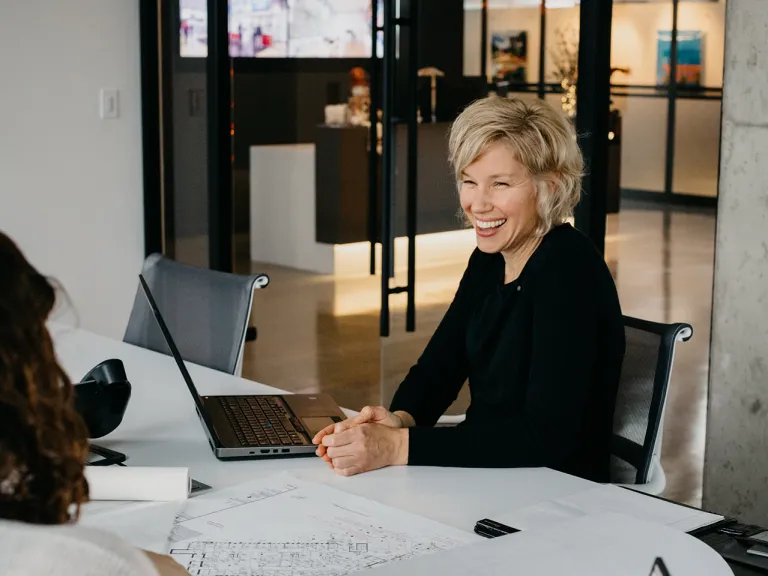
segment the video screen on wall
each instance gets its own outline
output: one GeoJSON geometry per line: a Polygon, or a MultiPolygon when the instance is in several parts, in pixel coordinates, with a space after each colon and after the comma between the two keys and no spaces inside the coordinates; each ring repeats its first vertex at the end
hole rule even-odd
{"type": "MultiPolygon", "coordinates": [[[[229,49],[231,57],[262,58],[358,58],[371,57],[371,0],[229,0],[229,49]]],[[[180,53],[182,57],[205,57],[207,53],[207,0],[180,0],[180,53]]]]}

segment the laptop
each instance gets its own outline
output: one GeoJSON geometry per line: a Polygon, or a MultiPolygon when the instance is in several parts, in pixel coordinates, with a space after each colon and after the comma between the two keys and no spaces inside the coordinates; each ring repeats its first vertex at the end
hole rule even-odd
{"type": "Polygon", "coordinates": [[[311,441],[315,434],[327,426],[345,419],[345,415],[330,396],[321,394],[223,396],[200,396],[159,310],[150,289],[142,275],[139,275],[140,283],[159,328],[193,398],[200,418],[215,456],[220,460],[276,457],[313,454],[316,448],[311,441]]]}

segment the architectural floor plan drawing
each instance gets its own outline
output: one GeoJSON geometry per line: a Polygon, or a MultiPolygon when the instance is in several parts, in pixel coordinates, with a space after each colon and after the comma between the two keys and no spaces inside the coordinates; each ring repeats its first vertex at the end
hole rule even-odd
{"type": "Polygon", "coordinates": [[[284,475],[191,499],[177,518],[169,549],[170,554],[194,576],[334,576],[347,574],[391,562],[449,549],[481,539],[475,535],[324,486],[284,475]]]}

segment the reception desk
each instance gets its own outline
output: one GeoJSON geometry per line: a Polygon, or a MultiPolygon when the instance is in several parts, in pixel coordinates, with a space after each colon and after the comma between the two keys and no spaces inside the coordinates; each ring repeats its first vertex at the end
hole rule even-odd
{"type": "MultiPolygon", "coordinates": [[[[251,230],[251,260],[330,275],[337,271],[339,254],[334,247],[370,241],[368,228],[369,184],[368,129],[363,127],[348,126],[340,127],[318,126],[313,144],[252,146],[250,152],[251,230]]],[[[417,211],[417,231],[419,235],[458,230],[462,227],[455,180],[447,160],[447,135],[450,123],[419,124],[417,211]]],[[[407,129],[401,125],[397,133],[393,231],[395,237],[406,236],[407,129]]],[[[377,210],[375,235],[380,237],[380,218],[377,210]]],[[[376,207],[380,206],[380,184],[376,193],[376,207]]]]}
{"type": "MultiPolygon", "coordinates": [[[[317,241],[339,244],[369,240],[367,223],[368,213],[369,158],[367,144],[368,132],[366,128],[354,127],[320,127],[317,131],[316,140],[317,150],[316,177],[317,241]]],[[[456,230],[462,226],[457,214],[459,208],[455,180],[447,159],[447,139],[450,123],[419,124],[417,196],[417,235],[456,230]]],[[[393,219],[395,237],[406,236],[407,128],[399,125],[396,146],[396,170],[393,219]]],[[[379,187],[376,198],[376,206],[380,205],[381,162],[379,157],[379,187]]],[[[380,225],[377,213],[376,238],[380,236],[380,225]]]]}
{"type": "Polygon", "coordinates": [[[255,261],[325,274],[332,274],[335,270],[333,244],[317,242],[315,230],[315,144],[291,144],[286,145],[252,146],[250,150],[250,215],[251,259],[255,261]]]}

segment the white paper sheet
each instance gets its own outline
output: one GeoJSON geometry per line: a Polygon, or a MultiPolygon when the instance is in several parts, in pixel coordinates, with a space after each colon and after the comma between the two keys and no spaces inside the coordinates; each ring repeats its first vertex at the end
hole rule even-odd
{"type": "Polygon", "coordinates": [[[87,466],[85,470],[85,475],[89,485],[90,499],[96,501],[100,500],[115,501],[173,501],[186,499],[190,491],[190,481],[188,468],[139,467],[107,466],[109,467],[87,466]]]}
{"type": "Polygon", "coordinates": [[[268,573],[334,576],[435,552],[442,552],[464,544],[482,541],[476,535],[319,484],[309,482],[285,475],[275,477],[204,495],[188,500],[177,520],[168,552],[187,569],[220,576],[268,573]]]}
{"type": "Polygon", "coordinates": [[[527,530],[549,526],[561,522],[597,513],[610,512],[617,513],[685,532],[713,524],[723,519],[723,517],[658,499],[623,488],[611,485],[599,485],[587,490],[506,513],[502,513],[491,519],[520,530],[527,530]]]}
{"type": "Polygon", "coordinates": [[[709,546],[680,531],[616,514],[605,513],[586,516],[547,527],[493,539],[477,544],[372,570],[371,576],[420,576],[426,574],[439,574],[443,576],[481,576],[509,574],[548,576],[648,576],[657,556],[663,559],[672,576],[732,576],[732,572],[725,561],[709,546]]]}
{"type": "Polygon", "coordinates": [[[136,547],[161,554],[166,553],[173,528],[177,515],[182,511],[183,501],[176,502],[151,503],[145,502],[127,505],[123,503],[107,502],[96,502],[87,504],[84,508],[82,518],[78,524],[110,532],[136,547]]]}

